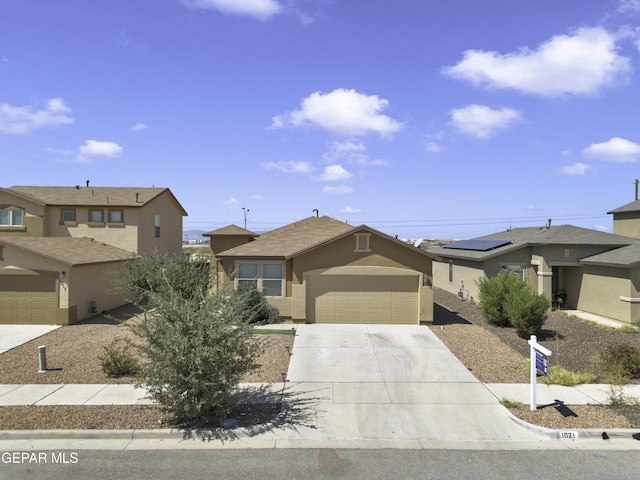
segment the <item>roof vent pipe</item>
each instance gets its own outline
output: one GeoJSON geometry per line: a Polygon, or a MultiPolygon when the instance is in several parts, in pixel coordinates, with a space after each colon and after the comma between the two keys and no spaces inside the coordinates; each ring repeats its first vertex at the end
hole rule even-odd
{"type": "Polygon", "coordinates": [[[635,179],[635,201],[638,201],[638,186],[640,181],[637,179],[635,179]]]}
{"type": "Polygon", "coordinates": [[[317,219],[319,216],[319,210],[317,209],[313,209],[313,212],[315,212],[317,219]]]}
{"type": "Polygon", "coordinates": [[[88,189],[90,182],[89,180],[86,180],[86,186],[88,189]]]}
{"type": "Polygon", "coordinates": [[[137,204],[139,201],[139,194],[137,191],[135,195],[136,196],[136,200],[135,200],[137,204]]]}
{"type": "Polygon", "coordinates": [[[550,228],[551,226],[552,219],[548,219],[547,228],[550,228]]]}

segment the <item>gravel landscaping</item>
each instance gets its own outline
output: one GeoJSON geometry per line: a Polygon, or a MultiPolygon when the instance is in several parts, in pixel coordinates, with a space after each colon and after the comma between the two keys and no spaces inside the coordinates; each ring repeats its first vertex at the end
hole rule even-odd
{"type": "MultiPolygon", "coordinates": [[[[100,362],[104,347],[115,338],[133,338],[126,324],[134,321],[136,312],[131,306],[112,312],[112,318],[99,316],[92,320],[60,328],[44,336],[0,355],[0,384],[40,383],[136,383],[133,377],[110,377],[103,373],[100,362]],[[49,371],[45,374],[38,374],[37,348],[46,344],[49,371]]],[[[435,321],[431,329],[479,380],[485,383],[528,383],[525,362],[529,348],[526,341],[518,337],[512,329],[503,329],[488,325],[479,312],[477,306],[439,289],[434,289],[435,321]]],[[[25,406],[21,407],[0,407],[0,430],[63,428],[95,429],[154,428],[171,426],[170,421],[158,406],[25,406]]],[[[571,371],[595,371],[594,356],[611,344],[623,342],[640,347],[640,334],[616,331],[552,312],[539,339],[540,343],[552,350],[551,365],[558,364],[571,371]]],[[[622,407],[577,405],[570,407],[576,416],[564,416],[552,406],[543,406],[533,413],[525,406],[511,408],[512,413],[528,422],[554,429],[613,428],[640,428],[640,406],[622,407]]],[[[259,362],[262,367],[242,380],[248,383],[270,383],[281,382],[288,369],[290,352],[294,341],[293,335],[256,335],[265,348],[259,362]]],[[[244,425],[273,419],[273,409],[280,406],[241,407],[233,414],[244,425]]]]}

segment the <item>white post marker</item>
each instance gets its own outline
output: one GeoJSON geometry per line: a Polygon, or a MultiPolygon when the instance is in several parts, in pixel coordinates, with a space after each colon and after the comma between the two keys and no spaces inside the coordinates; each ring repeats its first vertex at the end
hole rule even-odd
{"type": "Polygon", "coordinates": [[[537,337],[532,334],[528,342],[530,346],[530,383],[531,387],[530,392],[530,410],[533,411],[537,409],[536,400],[537,373],[538,369],[544,376],[548,375],[548,357],[551,356],[552,352],[541,345],[537,343],[537,337]]]}

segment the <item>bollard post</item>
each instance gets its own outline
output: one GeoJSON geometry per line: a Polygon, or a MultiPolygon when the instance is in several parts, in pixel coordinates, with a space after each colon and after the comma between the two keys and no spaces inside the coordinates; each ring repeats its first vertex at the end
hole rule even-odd
{"type": "Polygon", "coordinates": [[[46,346],[39,346],[38,349],[39,369],[38,373],[46,373],[47,369],[46,358],[46,346]]]}

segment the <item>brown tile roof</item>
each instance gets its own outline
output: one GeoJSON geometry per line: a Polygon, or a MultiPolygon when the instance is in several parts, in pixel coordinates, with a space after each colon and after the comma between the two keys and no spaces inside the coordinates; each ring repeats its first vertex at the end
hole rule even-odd
{"type": "Polygon", "coordinates": [[[171,196],[181,210],[187,215],[168,188],[108,187],[86,187],[82,186],[72,187],[40,186],[13,186],[4,190],[31,199],[46,205],[67,206],[99,206],[122,207],[141,207],[166,192],[171,196]]]}
{"type": "Polygon", "coordinates": [[[86,237],[6,237],[0,237],[0,245],[6,245],[72,266],[115,262],[132,258],[132,253],[122,249],[96,241],[86,237]]]}
{"type": "Polygon", "coordinates": [[[263,234],[254,241],[233,248],[220,253],[216,257],[268,257],[287,258],[333,238],[354,229],[354,227],[327,216],[318,217],[314,216],[270,231],[263,234]]]}
{"type": "Polygon", "coordinates": [[[224,235],[254,236],[257,238],[258,234],[243,228],[235,225],[236,224],[232,224],[209,232],[204,233],[203,236],[224,235]]]}

